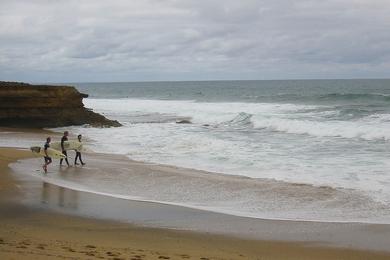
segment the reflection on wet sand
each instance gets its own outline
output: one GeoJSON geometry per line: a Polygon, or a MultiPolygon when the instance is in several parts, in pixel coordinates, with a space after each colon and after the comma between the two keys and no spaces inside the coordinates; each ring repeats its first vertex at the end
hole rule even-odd
{"type": "MultiPolygon", "coordinates": [[[[138,201],[85,191],[77,190],[79,184],[82,188],[99,178],[105,181],[119,178],[123,172],[128,176],[132,177],[124,185],[131,188],[136,194],[155,193],[162,197],[163,193],[158,191],[158,186],[168,187],[172,186],[172,176],[177,184],[188,184],[194,180],[199,194],[204,190],[200,184],[205,183],[203,179],[219,184],[213,186],[214,191],[227,187],[230,181],[225,177],[217,176],[210,179],[206,173],[181,170],[167,167],[144,164],[127,160],[121,157],[102,155],[96,155],[89,157],[90,164],[86,167],[63,167],[58,173],[54,170],[45,175],[39,170],[35,173],[34,169],[41,169],[41,160],[29,159],[10,164],[15,177],[21,182],[25,195],[22,202],[34,208],[43,208],[73,215],[118,221],[143,226],[202,232],[264,240],[285,240],[314,241],[341,247],[352,247],[376,250],[388,250],[389,246],[388,238],[390,233],[389,225],[356,223],[343,223],[267,220],[252,218],[246,218],[160,203],[138,201]],[[60,184],[58,186],[47,182],[51,182],[60,184]]],[[[317,192],[322,190],[321,196],[328,194],[335,196],[334,191],[322,188],[299,186],[292,187],[294,192],[283,190],[284,185],[279,185],[273,181],[265,183],[260,183],[251,188],[269,192],[266,198],[277,188],[284,198],[294,198],[303,192],[318,196],[317,192]]],[[[240,179],[238,187],[236,181],[234,189],[241,193],[246,186],[247,179],[240,179]]],[[[180,187],[190,187],[184,185],[180,187]]]]}
{"type": "Polygon", "coordinates": [[[44,181],[42,185],[42,189],[41,202],[44,204],[48,204],[51,206],[57,206],[62,208],[73,209],[77,209],[78,207],[78,192],[74,190],[68,189],[45,182],[44,181]]]}

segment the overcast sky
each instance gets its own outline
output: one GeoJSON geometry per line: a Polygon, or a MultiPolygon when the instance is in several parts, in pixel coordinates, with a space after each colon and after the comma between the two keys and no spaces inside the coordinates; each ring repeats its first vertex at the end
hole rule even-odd
{"type": "Polygon", "coordinates": [[[12,80],[34,82],[144,81],[165,80],[258,79],[335,78],[390,78],[390,0],[384,0],[226,0],[113,0],[109,1],[97,0],[0,0],[0,80],[12,80]]]}

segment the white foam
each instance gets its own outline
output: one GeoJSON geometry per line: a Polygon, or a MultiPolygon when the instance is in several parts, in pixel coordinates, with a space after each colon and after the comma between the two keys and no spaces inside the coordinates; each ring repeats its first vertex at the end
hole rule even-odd
{"type": "Polygon", "coordinates": [[[214,125],[231,120],[241,113],[253,115],[252,119],[255,128],[267,128],[272,130],[296,134],[306,134],[318,137],[329,137],[360,138],[368,140],[390,139],[390,114],[385,114],[371,115],[361,119],[353,121],[331,120],[324,121],[326,117],[339,113],[335,110],[319,111],[313,111],[314,109],[327,108],[323,106],[265,103],[247,103],[233,102],[229,103],[223,102],[212,103],[204,102],[160,100],[120,99],[86,99],[86,106],[90,107],[100,112],[109,114],[112,117],[124,120],[123,115],[137,112],[150,113],[157,113],[182,116],[192,118],[194,123],[201,124],[209,124],[214,125]]]}
{"type": "Polygon", "coordinates": [[[350,121],[329,120],[329,115],[337,115],[337,109],[330,107],[284,104],[218,102],[214,103],[200,103],[192,101],[118,99],[87,99],[86,105],[111,118],[119,119],[125,127],[113,128],[86,128],[80,127],[66,128],[76,134],[80,133],[93,141],[88,144],[94,151],[122,154],[136,160],[173,165],[209,171],[255,178],[267,178],[296,183],[302,183],[354,189],[365,192],[378,201],[390,202],[390,176],[388,172],[390,165],[387,154],[390,150],[383,141],[390,138],[390,115],[373,115],[350,121]],[[133,114],[149,114],[147,113],[191,117],[194,124],[188,125],[181,125],[173,123],[151,124],[133,124],[131,120],[133,114]],[[230,122],[242,112],[250,116],[254,128],[240,129],[231,128],[226,122],[230,122]],[[372,144],[371,140],[380,142],[372,144]],[[209,127],[202,126],[209,123],[209,127]]]}
{"type": "Polygon", "coordinates": [[[186,100],[182,101],[164,100],[121,99],[86,99],[85,105],[104,114],[107,113],[114,117],[136,112],[151,113],[156,113],[185,116],[193,118],[194,123],[203,124],[216,124],[233,119],[237,115],[242,112],[253,115],[260,114],[274,115],[300,110],[317,108],[317,106],[286,104],[252,103],[248,103],[232,102],[228,103],[224,102],[211,103],[207,102],[198,102],[186,100]]]}
{"type": "Polygon", "coordinates": [[[146,174],[140,177],[126,170],[122,171],[117,168],[114,175],[94,168],[92,178],[91,173],[66,171],[66,175],[52,171],[47,174],[30,174],[31,168],[39,167],[36,160],[28,160],[21,163],[15,163],[10,166],[17,173],[31,176],[48,183],[74,190],[122,199],[161,203],[222,213],[239,216],[256,218],[310,221],[339,222],[389,223],[390,212],[376,203],[372,203],[365,197],[358,194],[353,198],[354,191],[340,191],[309,186],[303,186],[295,187],[289,184],[274,182],[256,184],[247,182],[233,177],[219,179],[212,175],[208,178],[189,177],[173,173],[166,176],[157,176],[146,174]],[[313,196],[307,197],[301,196],[306,193],[313,196]],[[319,207],[315,212],[312,207],[319,207]],[[312,199],[318,195],[318,200],[312,199]],[[333,204],[330,208],[328,203],[333,204]]]}
{"type": "Polygon", "coordinates": [[[277,131],[295,134],[305,134],[317,137],[331,137],[354,138],[360,138],[368,140],[378,140],[382,139],[386,140],[390,140],[390,122],[384,122],[377,118],[370,118],[372,120],[364,119],[353,121],[328,121],[324,122],[318,121],[299,119],[289,119],[273,117],[269,118],[259,117],[253,119],[255,128],[266,128],[277,131]]]}

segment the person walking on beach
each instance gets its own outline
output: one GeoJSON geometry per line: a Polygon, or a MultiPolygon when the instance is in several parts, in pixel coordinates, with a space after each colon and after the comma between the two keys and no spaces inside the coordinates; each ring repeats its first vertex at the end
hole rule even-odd
{"type": "MultiPolygon", "coordinates": [[[[64,142],[67,141],[68,141],[68,137],[69,133],[68,131],[65,131],[63,137],[61,139],[61,145],[62,153],[66,156],[65,160],[67,164],[67,166],[70,166],[67,158],[67,152],[65,148],[64,147],[64,142]]],[[[60,166],[62,166],[62,163],[64,159],[60,159],[60,166]]]]}
{"type": "Polygon", "coordinates": [[[82,140],[82,135],[80,135],[82,134],[78,135],[78,142],[80,143],[80,147],[79,149],[81,150],[76,149],[76,155],[74,163],[76,165],[78,165],[77,160],[78,159],[79,159],[81,164],[84,165],[86,164],[82,161],[81,154],[82,141],[81,138],[82,140]]]}
{"type": "Polygon", "coordinates": [[[46,142],[44,146],[44,151],[45,155],[44,158],[45,164],[44,162],[43,169],[46,174],[47,172],[47,167],[52,161],[51,157],[48,156],[47,151],[47,150],[50,146],[51,138],[49,137],[47,137],[46,142]]]}

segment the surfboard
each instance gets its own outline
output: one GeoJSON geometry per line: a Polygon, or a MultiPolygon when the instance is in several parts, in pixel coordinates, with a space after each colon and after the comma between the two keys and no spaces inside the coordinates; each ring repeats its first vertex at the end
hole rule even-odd
{"type": "MultiPolygon", "coordinates": [[[[64,159],[67,157],[60,151],[56,150],[52,148],[48,148],[47,151],[48,156],[54,159],[64,159]]],[[[29,148],[34,154],[45,157],[46,155],[43,147],[35,146],[29,148]]]]}
{"type": "MultiPolygon", "coordinates": [[[[81,151],[82,149],[82,143],[78,141],[64,141],[64,146],[65,150],[76,150],[81,151]]],[[[61,151],[62,150],[61,146],[61,142],[54,142],[50,144],[50,147],[57,150],[61,151]]]]}

